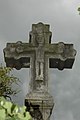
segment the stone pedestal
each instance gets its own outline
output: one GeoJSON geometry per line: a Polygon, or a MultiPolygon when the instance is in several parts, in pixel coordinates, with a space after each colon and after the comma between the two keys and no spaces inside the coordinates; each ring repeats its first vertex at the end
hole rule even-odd
{"type": "Polygon", "coordinates": [[[27,109],[30,113],[33,118],[33,120],[50,120],[50,118],[54,104],[52,96],[47,92],[38,92],[34,91],[32,92],[27,94],[25,101],[25,105],[27,106],[27,109]]]}

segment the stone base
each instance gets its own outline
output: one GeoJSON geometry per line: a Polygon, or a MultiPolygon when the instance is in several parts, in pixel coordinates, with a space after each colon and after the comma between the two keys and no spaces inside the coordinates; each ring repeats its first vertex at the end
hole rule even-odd
{"type": "Polygon", "coordinates": [[[52,96],[47,92],[30,92],[32,93],[28,93],[25,100],[25,104],[27,107],[27,109],[30,113],[33,119],[34,120],[50,120],[50,118],[54,104],[52,96]]]}

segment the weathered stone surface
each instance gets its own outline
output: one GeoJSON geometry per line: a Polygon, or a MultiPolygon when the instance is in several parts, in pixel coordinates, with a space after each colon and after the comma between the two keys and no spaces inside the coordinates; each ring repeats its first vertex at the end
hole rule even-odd
{"type": "Polygon", "coordinates": [[[30,67],[31,71],[31,75],[30,90],[26,97],[25,102],[25,104],[29,106],[30,107],[31,104],[32,108],[29,108],[29,109],[34,119],[39,120],[49,120],[50,118],[50,117],[54,103],[52,96],[48,93],[48,68],[59,68],[57,69],[62,70],[65,68],[72,68],[73,63],[74,63],[76,52],[73,47],[73,44],[66,44],[62,42],[57,43],[55,44],[51,44],[51,38],[52,34],[49,29],[50,27],[49,25],[41,23],[37,23],[39,24],[33,24],[32,26],[32,30],[29,34],[29,43],[23,43],[20,41],[19,41],[16,43],[7,43],[7,45],[5,49],[4,50],[4,54],[6,65],[17,69],[26,68],[30,67]],[[32,109],[33,107],[33,111],[32,109]]]}
{"type": "Polygon", "coordinates": [[[33,116],[34,120],[36,117],[37,120],[49,120],[51,115],[54,104],[54,102],[52,96],[50,96],[48,92],[40,92],[34,91],[36,92],[32,92],[28,94],[27,95],[25,100],[25,104],[30,108],[30,112],[33,116]],[[35,112],[35,110],[36,108],[37,112],[35,112]],[[39,118],[40,116],[40,119],[39,118]]]}

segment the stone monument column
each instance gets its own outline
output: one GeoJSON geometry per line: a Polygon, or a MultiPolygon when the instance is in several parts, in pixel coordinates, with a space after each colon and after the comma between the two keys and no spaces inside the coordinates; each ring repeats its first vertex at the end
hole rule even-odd
{"type": "Polygon", "coordinates": [[[36,24],[32,24],[32,30],[29,34],[29,43],[23,43],[20,41],[19,41],[15,43],[7,43],[6,49],[5,47],[3,51],[4,52],[4,56],[7,68],[8,67],[10,67],[18,69],[18,70],[22,68],[29,68],[30,66],[31,74],[30,89],[28,93],[25,98],[25,104],[27,107],[27,109],[30,113],[33,119],[34,120],[50,120],[50,117],[52,113],[52,110],[54,106],[54,102],[53,98],[48,91],[48,68],[58,68],[59,70],[63,70],[64,68],[69,69],[71,69],[73,65],[75,59],[76,51],[73,46],[73,44],[68,44],[61,42],[53,44],[51,44],[51,38],[52,34],[49,29],[50,29],[50,26],[47,24],[40,23],[36,24]]]}
{"type": "Polygon", "coordinates": [[[48,26],[41,23],[37,24],[33,24],[32,27],[32,32],[31,30],[30,34],[31,40],[29,41],[33,44],[34,41],[34,46],[36,46],[35,51],[35,61],[34,65],[35,71],[34,70],[35,77],[34,82],[35,86],[32,92],[29,92],[26,97],[25,102],[26,106],[30,106],[31,107],[31,111],[30,112],[34,120],[48,120],[50,119],[50,115],[51,115],[54,104],[52,96],[48,93],[48,86],[46,85],[48,80],[49,79],[46,79],[45,75],[49,76],[48,75],[48,69],[46,72],[45,69],[46,69],[45,62],[47,62],[49,61],[46,61],[45,56],[45,47],[46,41],[48,45],[49,41],[49,36],[46,36],[46,34],[50,34],[49,30],[49,26],[48,26]],[[46,30],[46,26],[47,26],[47,32],[46,30]]]}

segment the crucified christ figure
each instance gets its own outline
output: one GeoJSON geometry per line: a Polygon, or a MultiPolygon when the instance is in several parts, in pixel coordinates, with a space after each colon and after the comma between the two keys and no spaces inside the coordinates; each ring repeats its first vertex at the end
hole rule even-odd
{"type": "Polygon", "coordinates": [[[44,78],[44,38],[42,34],[39,34],[37,37],[37,41],[36,39],[38,46],[38,48],[36,50],[36,80],[43,80],[44,78]]]}

